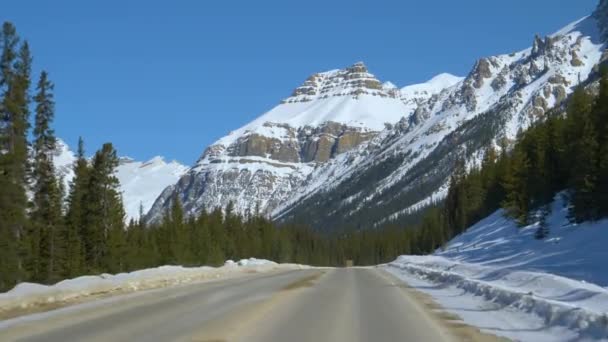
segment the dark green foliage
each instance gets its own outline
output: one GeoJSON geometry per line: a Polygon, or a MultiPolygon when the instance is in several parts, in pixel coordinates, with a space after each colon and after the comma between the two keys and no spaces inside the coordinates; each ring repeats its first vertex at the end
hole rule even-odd
{"type": "Polygon", "coordinates": [[[24,279],[25,275],[22,259],[27,252],[26,231],[27,220],[26,215],[27,199],[26,195],[27,155],[27,138],[30,94],[29,96],[31,58],[27,41],[19,46],[19,39],[14,26],[7,21],[3,26],[0,35],[0,47],[2,51],[0,58],[0,288],[4,288],[24,279]]]}
{"type": "Polygon", "coordinates": [[[530,198],[528,184],[528,179],[530,168],[530,163],[527,155],[520,146],[516,146],[510,156],[507,171],[502,180],[503,187],[505,187],[506,195],[503,206],[508,215],[515,219],[522,226],[526,224],[528,220],[527,215],[530,208],[530,198]]]}
{"type": "Polygon", "coordinates": [[[42,72],[37,87],[37,93],[34,98],[36,102],[33,151],[34,158],[32,173],[33,190],[34,194],[27,238],[27,256],[24,263],[31,280],[39,281],[58,280],[65,273],[63,269],[65,260],[59,260],[64,253],[66,241],[63,232],[65,228],[62,215],[63,192],[54,172],[53,156],[56,146],[56,140],[51,126],[54,116],[53,86],[49,80],[46,72],[42,72]]]}
{"type": "Polygon", "coordinates": [[[85,202],[90,172],[85,155],[83,138],[79,138],[77,158],[74,168],[74,174],[67,199],[67,209],[65,217],[65,235],[63,238],[66,242],[64,258],[64,277],[73,277],[83,273],[85,269],[84,250],[84,239],[86,222],[85,215],[86,202],[85,202]]]}
{"type": "Polygon", "coordinates": [[[118,191],[119,183],[114,174],[114,170],[118,165],[118,159],[116,151],[111,144],[107,143],[95,154],[89,175],[87,188],[84,200],[85,204],[84,213],[84,232],[83,239],[85,250],[85,261],[89,271],[94,272],[108,269],[119,271],[124,269],[124,262],[121,255],[124,244],[121,237],[124,233],[124,210],[121,197],[118,191]]]}

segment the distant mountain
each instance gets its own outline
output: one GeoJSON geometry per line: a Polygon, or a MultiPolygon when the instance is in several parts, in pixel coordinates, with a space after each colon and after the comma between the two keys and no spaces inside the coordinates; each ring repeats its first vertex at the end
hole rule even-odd
{"type": "MultiPolygon", "coordinates": [[[[164,188],[176,182],[189,168],[175,161],[168,163],[164,161],[162,157],[155,157],[146,162],[135,161],[129,158],[121,157],[119,166],[116,170],[116,175],[120,183],[120,190],[122,194],[127,220],[139,218],[140,204],[146,213],[164,188]]],[[[74,176],[73,167],[76,157],[64,141],[58,140],[56,151],[54,155],[54,160],[56,173],[63,182],[66,191],[68,191],[70,182],[74,176]]]]}
{"type": "Polygon", "coordinates": [[[517,134],[542,118],[552,107],[560,105],[578,85],[597,73],[599,64],[606,59],[605,44],[608,13],[606,0],[602,0],[594,15],[581,19],[546,37],[534,37],[531,47],[518,52],[479,59],[465,79],[443,73],[425,83],[399,89],[390,82],[382,83],[369,72],[362,62],[345,69],[314,74],[276,107],[249,124],[231,133],[207,148],[196,165],[175,184],[164,190],[147,216],[151,221],[159,218],[177,193],[189,214],[234,203],[237,211],[244,213],[257,209],[277,220],[303,222],[321,229],[334,229],[338,227],[367,228],[403,220],[419,209],[445,197],[450,174],[457,159],[465,158],[470,166],[478,163],[486,146],[513,141],[517,134]]]}

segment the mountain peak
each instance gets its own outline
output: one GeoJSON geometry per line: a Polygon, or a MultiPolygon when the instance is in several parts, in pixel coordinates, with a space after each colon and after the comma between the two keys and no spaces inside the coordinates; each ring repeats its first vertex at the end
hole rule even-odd
{"type": "Polygon", "coordinates": [[[457,76],[447,73],[442,73],[435,76],[429,80],[423,83],[410,85],[405,87],[401,88],[401,95],[405,101],[405,99],[409,99],[413,97],[421,97],[419,96],[427,97],[434,94],[440,93],[444,89],[448,88],[456,84],[465,78],[457,76]]]}
{"type": "Polygon", "coordinates": [[[372,74],[368,70],[363,62],[358,62],[344,69],[339,69],[313,74],[306,79],[303,84],[295,89],[290,97],[282,101],[282,103],[290,103],[307,102],[318,99],[325,99],[338,96],[350,96],[357,98],[362,95],[368,95],[385,97],[390,96],[383,89],[381,82],[372,74]]]}

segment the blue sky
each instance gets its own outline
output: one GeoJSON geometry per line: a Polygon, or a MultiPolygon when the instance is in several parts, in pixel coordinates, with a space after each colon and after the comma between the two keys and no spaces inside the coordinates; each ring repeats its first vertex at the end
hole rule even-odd
{"type": "Polygon", "coordinates": [[[459,0],[402,1],[397,0],[351,1],[310,0],[301,1],[93,0],[20,0],[3,3],[0,19],[14,21],[21,36],[29,40],[33,50],[35,70],[47,69],[56,85],[56,132],[73,147],[82,134],[90,154],[105,141],[113,142],[121,154],[144,160],[159,155],[191,165],[210,143],[270,109],[313,72],[345,67],[361,59],[383,81],[389,80],[400,86],[424,81],[441,72],[465,75],[478,57],[516,51],[530,46],[534,33],[549,34],[571,22],[592,12],[598,0],[459,0]]]}

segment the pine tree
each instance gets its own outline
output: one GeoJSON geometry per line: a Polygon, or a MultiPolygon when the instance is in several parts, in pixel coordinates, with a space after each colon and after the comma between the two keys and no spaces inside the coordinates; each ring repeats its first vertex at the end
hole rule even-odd
{"type": "Polygon", "coordinates": [[[63,196],[61,188],[54,172],[53,155],[56,148],[56,139],[51,126],[54,116],[53,85],[48,79],[47,73],[42,71],[37,87],[38,91],[34,98],[36,103],[35,125],[33,134],[34,138],[33,152],[34,156],[33,171],[33,190],[34,194],[30,225],[28,255],[30,260],[29,269],[34,280],[41,281],[50,281],[59,280],[64,273],[63,269],[64,263],[64,249],[66,245],[62,213],[62,204],[63,196]]]}
{"type": "Polygon", "coordinates": [[[118,191],[119,183],[114,173],[118,163],[118,159],[116,151],[110,143],[106,143],[94,156],[85,197],[85,226],[84,242],[86,267],[92,272],[98,272],[110,268],[120,267],[114,263],[121,262],[120,258],[123,252],[121,235],[124,230],[124,211],[120,194],[118,191]]]}
{"type": "Polygon", "coordinates": [[[598,181],[598,185],[596,191],[596,200],[599,205],[599,215],[604,216],[608,216],[608,67],[602,67],[602,76],[600,82],[600,89],[594,112],[597,121],[596,126],[598,133],[599,152],[598,181]]]}
{"type": "Polygon", "coordinates": [[[66,246],[64,256],[65,260],[64,273],[64,277],[74,277],[85,273],[85,257],[84,244],[83,240],[86,233],[86,205],[85,201],[89,180],[90,169],[87,161],[85,157],[84,143],[81,137],[78,143],[77,158],[74,167],[74,177],[71,182],[70,189],[67,199],[67,211],[65,217],[65,235],[66,246]]]}
{"type": "Polygon", "coordinates": [[[506,193],[506,198],[502,205],[508,216],[516,220],[520,226],[527,224],[528,220],[529,202],[530,194],[529,196],[527,179],[529,172],[529,162],[528,158],[523,150],[520,146],[516,146],[513,151],[507,171],[503,178],[503,183],[506,193]]]}
{"type": "Polygon", "coordinates": [[[576,153],[574,158],[571,194],[571,216],[576,222],[581,222],[598,218],[598,205],[596,196],[598,177],[598,152],[599,148],[595,128],[593,123],[588,115],[581,116],[583,128],[582,134],[576,144],[576,153]]]}
{"type": "Polygon", "coordinates": [[[239,227],[238,223],[239,219],[235,213],[234,202],[230,201],[229,202],[226,207],[225,211],[224,220],[223,224],[226,237],[224,240],[223,250],[227,258],[233,259],[237,259],[239,257],[236,244],[239,227]]]}
{"type": "Polygon", "coordinates": [[[172,233],[172,254],[175,258],[174,262],[181,265],[192,264],[191,247],[191,237],[189,232],[189,228],[185,221],[183,208],[179,196],[176,194],[173,199],[170,214],[169,226],[172,233]]]}
{"type": "Polygon", "coordinates": [[[596,190],[597,194],[596,198],[599,205],[599,214],[603,217],[608,216],[608,125],[602,129],[603,136],[599,151],[599,164],[598,175],[599,173],[598,181],[598,185],[596,190]]]}
{"type": "Polygon", "coordinates": [[[103,264],[106,271],[112,273],[119,273],[127,270],[128,262],[127,257],[128,251],[126,241],[126,232],[124,224],[125,215],[124,208],[121,198],[117,191],[112,191],[111,199],[107,209],[107,217],[104,223],[105,229],[107,229],[106,237],[107,253],[104,257],[103,264]]]}
{"type": "Polygon", "coordinates": [[[13,24],[7,22],[3,24],[0,40],[2,51],[0,58],[0,123],[0,190],[0,246],[0,288],[6,289],[24,278],[23,266],[20,260],[27,251],[25,242],[26,214],[27,201],[26,192],[27,152],[27,138],[30,95],[29,97],[31,57],[27,42],[21,45],[17,53],[16,49],[20,41],[13,24]]]}
{"type": "Polygon", "coordinates": [[[226,259],[225,249],[224,248],[227,244],[226,239],[227,241],[226,231],[223,225],[224,220],[221,209],[217,207],[209,216],[209,230],[210,240],[207,258],[209,265],[221,265],[226,259]]]}
{"type": "Polygon", "coordinates": [[[467,221],[467,215],[466,210],[467,206],[466,201],[467,197],[463,181],[464,181],[466,174],[465,162],[460,160],[455,163],[455,168],[450,179],[450,185],[446,199],[445,206],[447,222],[447,226],[452,235],[456,235],[462,232],[466,229],[467,221]]]}

